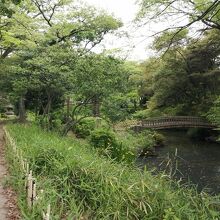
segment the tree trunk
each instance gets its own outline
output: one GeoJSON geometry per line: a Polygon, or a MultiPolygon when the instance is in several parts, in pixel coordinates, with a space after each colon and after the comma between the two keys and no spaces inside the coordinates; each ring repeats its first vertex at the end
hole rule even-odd
{"type": "Polygon", "coordinates": [[[49,130],[50,130],[50,129],[52,125],[50,124],[52,124],[50,112],[51,112],[51,108],[52,100],[51,96],[48,96],[48,102],[46,108],[46,112],[45,117],[47,122],[46,125],[46,129],[49,130]]]}
{"type": "Polygon", "coordinates": [[[96,117],[100,117],[100,105],[101,107],[100,99],[99,95],[96,95],[93,99],[93,110],[92,108],[93,112],[93,116],[96,117]]]}
{"type": "Polygon", "coordinates": [[[67,102],[67,121],[70,117],[70,97],[67,97],[66,104],[67,102]]]}
{"type": "Polygon", "coordinates": [[[26,122],[26,114],[25,107],[24,98],[22,95],[19,100],[19,122],[23,123],[26,122]]]}
{"type": "Polygon", "coordinates": [[[137,111],[137,101],[135,100],[133,100],[134,107],[134,111],[137,111]]]}
{"type": "Polygon", "coordinates": [[[50,114],[52,102],[52,97],[48,91],[47,96],[47,103],[45,107],[41,106],[43,107],[42,127],[45,129],[50,130],[51,120],[51,116],[50,114]]]}

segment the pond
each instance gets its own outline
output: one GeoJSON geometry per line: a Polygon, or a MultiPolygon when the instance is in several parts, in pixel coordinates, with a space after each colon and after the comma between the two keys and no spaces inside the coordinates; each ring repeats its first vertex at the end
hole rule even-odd
{"type": "Polygon", "coordinates": [[[160,132],[166,137],[165,145],[164,147],[160,147],[156,149],[157,157],[139,158],[137,163],[141,166],[146,165],[150,169],[154,169],[153,173],[154,172],[161,171],[166,171],[166,173],[170,174],[176,179],[181,179],[183,183],[188,183],[196,185],[198,190],[199,191],[203,190],[211,194],[220,194],[220,144],[202,141],[194,140],[190,139],[186,134],[186,132],[180,130],[174,131],[167,131],[169,130],[160,132]]]}

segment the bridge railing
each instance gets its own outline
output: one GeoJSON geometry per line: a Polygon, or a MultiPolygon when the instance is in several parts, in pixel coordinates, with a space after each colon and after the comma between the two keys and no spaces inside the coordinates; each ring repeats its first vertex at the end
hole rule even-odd
{"type": "Polygon", "coordinates": [[[143,120],[141,122],[141,126],[146,127],[153,127],[151,128],[158,127],[176,127],[174,126],[184,127],[191,126],[196,127],[214,127],[216,126],[212,125],[206,120],[204,118],[187,116],[174,116],[172,117],[166,117],[154,118],[143,120]]]}

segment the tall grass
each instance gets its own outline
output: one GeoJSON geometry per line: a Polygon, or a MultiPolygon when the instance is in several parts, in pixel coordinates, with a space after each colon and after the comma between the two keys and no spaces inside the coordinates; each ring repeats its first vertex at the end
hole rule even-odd
{"type": "MultiPolygon", "coordinates": [[[[52,220],[61,219],[116,219],[120,220],[127,219],[151,219],[158,220],[162,219],[167,220],[175,219],[186,220],[219,219],[220,213],[219,205],[220,201],[219,197],[214,197],[204,194],[198,194],[195,189],[190,189],[181,187],[176,183],[171,180],[165,175],[152,176],[148,171],[141,171],[134,167],[112,161],[97,155],[96,151],[91,148],[87,145],[75,139],[65,138],[60,137],[53,133],[46,133],[36,127],[20,125],[10,125],[6,127],[15,140],[18,147],[22,149],[25,158],[27,158],[37,179],[38,185],[38,192],[41,187],[44,191],[41,199],[32,212],[27,210],[24,197],[22,193],[22,178],[19,174],[19,170],[15,161],[11,165],[11,172],[13,177],[11,181],[14,186],[20,193],[20,206],[23,213],[24,219],[41,219],[41,211],[49,202],[52,206],[52,220]]],[[[9,162],[12,155],[8,152],[9,162]]]]}

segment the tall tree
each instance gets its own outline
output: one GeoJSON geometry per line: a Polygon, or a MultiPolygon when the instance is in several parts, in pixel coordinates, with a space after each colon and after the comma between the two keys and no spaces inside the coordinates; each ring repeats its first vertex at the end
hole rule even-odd
{"type": "Polygon", "coordinates": [[[193,24],[197,22],[201,22],[206,25],[207,29],[216,29],[220,30],[219,18],[220,14],[220,4],[219,0],[208,0],[210,1],[202,0],[193,0],[189,1],[181,0],[140,0],[140,10],[137,18],[145,18],[152,19],[158,19],[162,17],[173,18],[177,18],[182,17],[182,21],[183,19],[188,18],[185,24],[173,27],[181,30],[189,27],[193,24]]]}
{"type": "Polygon", "coordinates": [[[206,30],[215,29],[220,31],[220,0],[208,0],[210,1],[202,0],[192,0],[188,1],[182,0],[139,0],[140,10],[136,19],[143,25],[153,22],[170,21],[165,24],[165,28],[158,31],[155,35],[168,31],[173,31],[173,34],[169,36],[169,46],[175,43],[176,36],[184,30],[189,29],[191,26],[196,25],[198,30],[203,32],[206,30]]]}
{"type": "MultiPolygon", "coordinates": [[[[47,92],[50,86],[43,86],[46,82],[39,79],[45,75],[51,79],[51,84],[58,90],[63,88],[62,84],[57,85],[54,78],[58,74],[57,78],[62,82],[62,77],[58,78],[61,73],[64,66],[73,68],[70,70],[74,72],[73,64],[76,59],[72,57],[77,53],[77,57],[82,56],[86,52],[90,51],[93,47],[100,43],[106,34],[115,30],[121,26],[121,22],[108,14],[91,7],[87,7],[65,0],[57,0],[53,1],[47,0],[23,1],[20,7],[15,7],[15,11],[10,18],[3,16],[1,20],[3,22],[0,31],[1,61],[11,55],[9,59],[11,60],[18,55],[17,60],[21,60],[19,65],[18,61],[14,63],[17,65],[16,74],[12,74],[15,78],[10,82],[11,90],[20,95],[22,109],[19,111],[24,113],[23,108],[24,100],[36,84],[35,80],[39,81],[40,90],[47,95],[48,100],[51,100],[51,92],[47,92]],[[69,57],[73,60],[61,56],[63,55],[62,49],[63,46],[69,48],[71,52],[69,57]],[[26,86],[31,78],[32,88],[26,86]],[[42,90],[42,86],[46,89],[42,90]]],[[[45,110],[48,114],[51,105],[49,101],[45,110]]],[[[5,77],[5,79],[11,79],[11,77],[5,77]]],[[[8,73],[0,73],[4,75],[8,73]]]]}
{"type": "Polygon", "coordinates": [[[78,90],[79,94],[83,97],[91,97],[93,105],[93,116],[100,116],[100,108],[102,100],[107,97],[118,91],[125,89],[123,84],[128,76],[126,74],[123,68],[123,62],[115,58],[110,56],[106,56],[102,54],[98,55],[91,53],[81,58],[77,64],[77,75],[75,76],[77,80],[78,90]]]}
{"type": "MultiPolygon", "coordinates": [[[[167,114],[203,114],[208,111],[213,102],[220,92],[218,85],[220,80],[219,73],[219,56],[220,52],[219,37],[218,31],[214,30],[210,32],[207,32],[203,39],[195,41],[196,40],[191,41],[186,47],[181,48],[181,45],[173,47],[163,56],[161,56],[155,66],[155,61],[151,59],[149,63],[145,64],[146,68],[145,72],[149,74],[144,81],[142,88],[142,92],[145,94],[151,88],[151,97],[148,96],[148,108],[153,109],[158,109],[167,114]],[[152,86],[148,86],[149,80],[152,86]],[[151,68],[153,65],[154,69],[151,68]]],[[[163,44],[165,48],[167,44],[156,41],[156,45],[161,46],[157,49],[162,49],[163,44]]],[[[166,39],[165,37],[162,42],[166,39]]]]}

